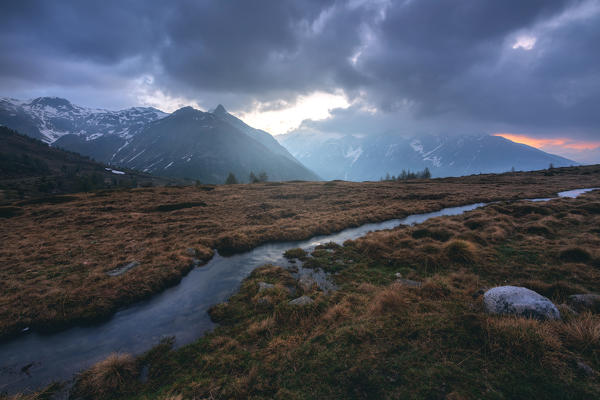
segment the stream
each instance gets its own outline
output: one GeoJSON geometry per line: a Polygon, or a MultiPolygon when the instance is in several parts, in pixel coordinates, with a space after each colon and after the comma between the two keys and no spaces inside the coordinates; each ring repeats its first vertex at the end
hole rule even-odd
{"type": "MultiPolygon", "coordinates": [[[[162,338],[175,336],[177,347],[193,342],[215,326],[207,312],[210,307],[226,300],[237,291],[242,281],[256,268],[265,264],[275,264],[287,267],[292,265],[282,255],[287,249],[299,247],[310,251],[319,244],[333,242],[340,244],[349,239],[356,239],[371,231],[390,229],[400,225],[415,225],[434,217],[457,215],[486,205],[486,203],[476,203],[464,206],[447,208],[435,212],[411,215],[405,218],[367,224],[328,235],[317,236],[303,241],[264,244],[250,251],[226,257],[217,254],[205,265],[195,268],[176,285],[154,296],[148,300],[131,305],[117,312],[107,321],[96,325],[75,327],[54,334],[42,334],[35,332],[27,332],[16,338],[0,344],[0,392],[12,393],[38,389],[54,381],[68,381],[76,373],[103,359],[112,352],[142,353],[158,343],[162,338]]],[[[573,190],[559,193],[559,197],[574,197],[597,188],[573,190]]],[[[323,281],[323,271],[313,271],[299,267],[299,274],[314,274],[314,280],[323,281]]],[[[552,199],[527,199],[533,201],[546,201],[552,199]]],[[[133,270],[126,273],[137,273],[133,270]]]]}

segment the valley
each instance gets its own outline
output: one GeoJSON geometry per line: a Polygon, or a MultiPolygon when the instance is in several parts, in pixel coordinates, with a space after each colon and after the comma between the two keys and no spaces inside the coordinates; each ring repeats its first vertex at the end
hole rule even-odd
{"type": "Polygon", "coordinates": [[[564,1],[292,1],[57,1],[3,1],[0,29],[0,400],[531,400],[600,400],[600,57],[600,0],[564,1]]]}
{"type": "MultiPolygon", "coordinates": [[[[284,388],[294,393],[294,385],[279,368],[286,363],[272,341],[309,340],[306,344],[338,353],[344,340],[333,337],[358,323],[367,333],[373,328],[385,336],[394,333],[390,318],[421,322],[426,330],[436,320],[459,332],[457,340],[467,340],[472,331],[463,332],[448,312],[465,302],[475,308],[467,314],[486,332],[509,334],[516,329],[529,329],[528,334],[571,328],[536,322],[524,328],[500,325],[477,311],[477,299],[464,302],[480,286],[509,279],[511,283],[529,287],[555,300],[566,301],[569,294],[595,292],[597,254],[585,250],[588,257],[556,264],[563,256],[560,250],[597,248],[594,231],[597,191],[572,199],[535,202],[505,200],[552,197],[558,191],[580,187],[600,187],[600,168],[593,166],[555,169],[550,176],[547,171],[401,182],[354,183],[346,182],[233,185],[148,188],[80,194],[66,203],[22,206],[24,214],[3,220],[2,242],[20,244],[3,249],[1,257],[17,268],[3,269],[3,298],[2,321],[14,323],[2,326],[7,345],[18,332],[26,344],[31,331],[42,333],[109,317],[116,310],[177,284],[191,269],[194,276],[205,269],[229,276],[222,282],[251,273],[237,294],[226,288],[230,301],[211,310],[211,318],[221,325],[197,342],[172,351],[173,342],[168,340],[135,362],[150,365],[150,382],[144,385],[128,380],[109,395],[127,397],[140,390],[186,393],[216,389],[226,397],[243,397],[252,393],[278,393],[284,388]],[[249,250],[263,243],[285,240],[295,241],[339,231],[368,222],[383,221],[469,203],[499,202],[461,216],[435,218],[414,228],[386,226],[389,230],[359,236],[340,236],[335,247],[320,239],[308,247],[310,258],[298,252],[303,270],[328,272],[338,289],[328,293],[319,286],[303,286],[290,275],[295,266],[282,258],[283,249],[293,244],[274,247],[272,255],[260,262],[288,267],[263,267],[251,272],[258,264],[239,265],[239,271],[230,270],[227,255],[249,250]],[[215,352],[238,364],[238,350],[257,342],[249,360],[252,370],[242,369],[241,374],[251,373],[260,363],[260,380],[239,385],[228,380],[246,377],[218,372],[224,363],[199,371],[185,362],[188,357],[208,357],[215,352]],[[302,293],[311,298],[311,304],[299,314],[285,302],[302,293]],[[186,378],[206,375],[215,379],[211,385],[189,386],[186,378]],[[262,296],[253,289],[259,280],[275,285],[262,296]],[[593,265],[575,278],[572,262],[593,265]],[[24,246],[38,241],[37,252],[24,258],[24,246]],[[110,276],[112,269],[135,261],[132,269],[110,276]],[[336,342],[314,342],[311,338],[325,333],[336,342]],[[440,319],[431,320],[431,312],[419,311],[434,306],[440,319]],[[557,265],[547,272],[540,274],[541,265],[557,265]],[[544,242],[556,251],[539,252],[544,242]],[[62,219],[60,231],[49,227],[62,219]],[[213,344],[224,339],[234,347],[213,344]],[[30,230],[28,220],[43,227],[30,230]],[[560,229],[569,229],[573,234],[566,238],[560,229]],[[85,221],[84,235],[77,226],[85,221]],[[213,248],[226,256],[213,255],[213,248]],[[410,288],[417,281],[422,289],[410,288]],[[284,286],[293,286],[296,296],[284,286]],[[498,263],[510,264],[501,270],[498,263]]],[[[192,331],[204,332],[214,325],[203,316],[201,325],[183,324],[176,335],[178,346],[194,341],[186,338],[192,331]]],[[[432,356],[433,364],[424,371],[436,368],[437,357],[463,357],[475,350],[463,343],[454,350],[442,346],[432,356]]],[[[383,393],[398,386],[367,382],[388,376],[383,370],[367,379],[364,393],[383,393]]],[[[316,392],[335,397],[348,387],[343,381],[337,386],[327,377],[325,387],[315,384],[316,392]]],[[[559,363],[569,362],[569,357],[582,357],[588,363],[595,363],[574,345],[575,355],[555,354],[559,363]]],[[[367,340],[353,353],[389,351],[379,341],[375,350],[367,340]]],[[[329,374],[317,366],[300,372],[304,380],[329,374]]],[[[188,286],[178,303],[189,300],[194,286],[209,284],[197,294],[209,293],[210,281],[188,286]]],[[[481,353],[472,362],[501,362],[499,358],[481,353]]],[[[131,324],[125,307],[123,315],[110,321],[131,324]]],[[[156,335],[136,341],[150,347],[156,335]]],[[[84,375],[74,390],[87,390],[84,375]]],[[[159,321],[159,314],[150,308],[148,318],[159,321]]],[[[442,388],[422,386],[424,395],[442,388]]],[[[320,362],[306,353],[305,363],[320,362]]],[[[584,386],[581,393],[593,393],[593,387],[584,386]]],[[[566,320],[574,323],[584,317],[573,316],[566,320]]],[[[476,385],[468,385],[468,391],[478,390],[476,385]]],[[[496,342],[484,342],[493,349],[496,342]]],[[[83,335],[81,328],[72,334],[83,335]]],[[[386,363],[395,359],[388,354],[386,363]]]]}

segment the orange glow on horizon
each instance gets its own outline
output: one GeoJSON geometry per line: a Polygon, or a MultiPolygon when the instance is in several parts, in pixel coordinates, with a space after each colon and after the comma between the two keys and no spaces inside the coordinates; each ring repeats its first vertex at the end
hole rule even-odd
{"type": "Polygon", "coordinates": [[[501,133],[496,133],[492,135],[503,137],[514,142],[520,143],[537,148],[550,147],[554,146],[576,150],[592,150],[600,147],[600,142],[590,142],[573,140],[568,138],[537,138],[521,134],[501,133]]]}

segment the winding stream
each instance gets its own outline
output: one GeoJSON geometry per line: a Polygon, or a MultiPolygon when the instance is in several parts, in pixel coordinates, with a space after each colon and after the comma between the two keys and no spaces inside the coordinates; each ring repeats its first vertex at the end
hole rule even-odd
{"type": "MultiPolygon", "coordinates": [[[[340,244],[349,239],[356,239],[371,231],[390,229],[400,225],[411,225],[421,223],[433,217],[457,215],[483,206],[487,203],[477,203],[458,207],[447,208],[431,213],[412,215],[402,219],[395,219],[344,230],[338,233],[314,237],[309,240],[267,244],[258,247],[248,252],[225,257],[216,254],[206,265],[193,269],[179,284],[156,295],[149,300],[132,305],[118,312],[108,321],[97,325],[71,328],[61,332],[46,335],[30,332],[0,345],[0,392],[12,393],[41,387],[57,380],[69,380],[77,372],[104,358],[112,352],[142,353],[158,343],[161,338],[175,336],[177,347],[192,342],[214,327],[207,312],[210,306],[224,301],[237,291],[241,282],[253,269],[268,263],[286,266],[290,265],[283,255],[286,249],[300,247],[309,251],[319,244],[333,241],[340,244]]],[[[574,190],[558,193],[559,197],[575,197],[596,188],[574,190]]],[[[533,201],[545,201],[551,199],[529,199],[533,201]]]]}

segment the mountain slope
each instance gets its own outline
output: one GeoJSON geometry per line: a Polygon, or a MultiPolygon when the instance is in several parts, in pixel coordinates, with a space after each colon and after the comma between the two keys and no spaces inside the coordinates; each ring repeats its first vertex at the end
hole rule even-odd
{"type": "Polygon", "coordinates": [[[203,112],[189,107],[185,107],[164,118],[150,123],[125,146],[117,152],[113,159],[113,163],[157,175],[200,180],[207,183],[223,183],[230,171],[241,181],[247,181],[250,172],[257,174],[262,171],[266,172],[270,180],[318,180],[317,176],[281,150],[275,152],[247,133],[247,129],[238,129],[225,118],[214,113],[203,112]]]}
{"type": "Polygon", "coordinates": [[[35,197],[105,188],[122,187],[131,187],[151,185],[163,185],[172,181],[128,170],[117,170],[91,160],[78,154],[51,147],[39,140],[18,133],[6,127],[0,127],[0,201],[8,201],[23,198],[35,197]]]}
{"type": "Polygon", "coordinates": [[[531,170],[547,168],[551,163],[557,166],[575,165],[575,162],[522,144],[518,144],[501,137],[485,135],[437,136],[432,135],[409,138],[393,135],[370,135],[366,136],[350,135],[318,134],[307,132],[296,132],[285,135],[278,136],[278,140],[300,161],[326,179],[369,180],[376,180],[388,174],[397,175],[403,169],[415,171],[429,168],[434,176],[438,177],[467,175],[471,174],[508,171],[512,168],[519,170],[531,170]]]}
{"type": "Polygon", "coordinates": [[[256,140],[275,153],[283,156],[299,164],[300,164],[289,152],[285,147],[284,147],[271,135],[265,131],[253,128],[248,125],[238,118],[227,112],[223,106],[219,104],[212,113],[213,114],[223,121],[228,123],[246,134],[256,140]]]}

